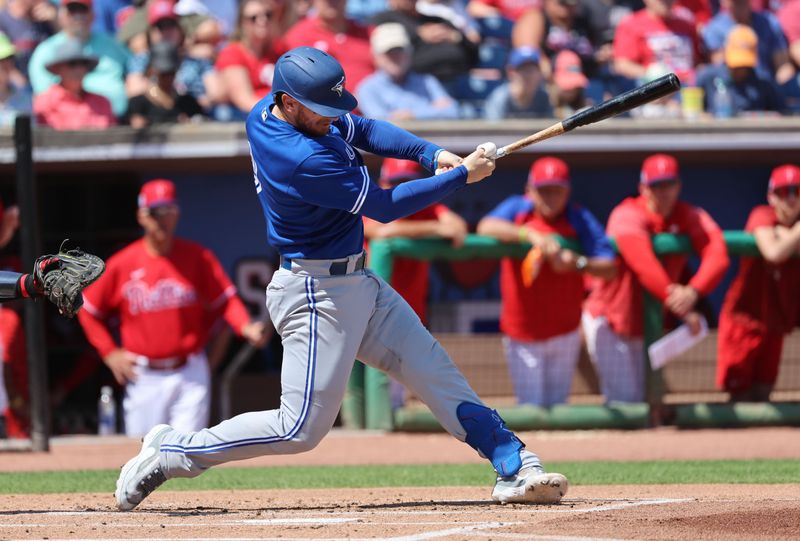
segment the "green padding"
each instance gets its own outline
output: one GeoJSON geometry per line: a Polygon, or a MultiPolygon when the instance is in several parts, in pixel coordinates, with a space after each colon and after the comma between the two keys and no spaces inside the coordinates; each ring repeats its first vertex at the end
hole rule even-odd
{"type": "Polygon", "coordinates": [[[735,404],[694,404],[677,406],[675,410],[675,424],[680,427],[744,427],[778,425],[800,425],[800,403],[737,403],[735,404]]]}
{"type": "MultiPolygon", "coordinates": [[[[511,430],[525,430],[550,429],[560,430],[614,428],[618,429],[643,428],[648,425],[649,415],[649,408],[647,404],[622,404],[613,406],[587,405],[561,405],[549,409],[530,406],[499,408],[498,412],[511,430]]],[[[431,412],[426,408],[401,408],[395,412],[395,430],[414,432],[427,432],[442,431],[441,427],[431,412]]]]}

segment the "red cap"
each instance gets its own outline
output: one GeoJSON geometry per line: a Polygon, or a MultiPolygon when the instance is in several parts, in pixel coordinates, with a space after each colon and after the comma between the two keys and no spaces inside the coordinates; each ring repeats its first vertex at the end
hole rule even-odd
{"type": "Polygon", "coordinates": [[[529,173],[528,184],[533,187],[552,185],[570,186],[570,175],[569,168],[563,160],[553,157],[544,157],[535,161],[532,165],[529,173]]]}
{"type": "Polygon", "coordinates": [[[794,166],[796,165],[785,164],[774,169],[771,174],[769,182],[769,190],[772,191],[781,188],[791,186],[800,186],[800,167],[794,166]]]}
{"type": "Polygon", "coordinates": [[[138,198],[138,204],[139,208],[152,208],[160,206],[173,205],[177,204],[175,184],[172,181],[164,179],[154,179],[144,184],[141,189],[138,198]]]}
{"type": "Polygon", "coordinates": [[[392,158],[385,158],[382,165],[380,177],[380,182],[392,183],[422,177],[422,167],[416,162],[408,160],[392,158]]]}
{"type": "Polygon", "coordinates": [[[149,4],[147,14],[148,24],[152,26],[164,19],[178,20],[178,17],[174,10],[174,3],[170,0],[156,0],[149,4]]]}
{"type": "Polygon", "coordinates": [[[675,158],[666,154],[655,154],[647,158],[643,163],[640,176],[640,183],[647,185],[651,185],[662,181],[675,180],[679,179],[679,171],[678,164],[675,158]]]}
{"type": "Polygon", "coordinates": [[[565,49],[557,54],[555,61],[554,81],[559,88],[563,90],[571,90],[577,88],[586,88],[589,83],[588,79],[582,71],[582,63],[580,57],[574,52],[568,49],[565,49]]]}
{"type": "Polygon", "coordinates": [[[70,4],[78,4],[83,5],[90,9],[92,8],[92,0],[61,0],[60,5],[65,7],[70,4]]]}

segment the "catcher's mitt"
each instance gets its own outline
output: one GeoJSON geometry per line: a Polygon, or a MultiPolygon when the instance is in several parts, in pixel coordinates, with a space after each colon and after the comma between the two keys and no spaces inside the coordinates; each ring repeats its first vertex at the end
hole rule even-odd
{"type": "Polygon", "coordinates": [[[105,263],[99,257],[84,252],[78,248],[67,250],[63,249],[68,240],[63,241],[57,255],[43,255],[36,260],[33,271],[34,284],[42,290],[44,296],[57,306],[61,314],[68,317],[73,317],[83,304],[82,290],[101,276],[105,269],[105,263]]]}

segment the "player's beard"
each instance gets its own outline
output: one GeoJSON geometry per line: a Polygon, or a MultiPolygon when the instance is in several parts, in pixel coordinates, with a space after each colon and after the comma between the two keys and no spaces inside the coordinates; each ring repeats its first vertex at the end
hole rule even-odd
{"type": "Polygon", "coordinates": [[[327,134],[334,119],[315,114],[312,111],[302,110],[295,120],[295,127],[302,132],[313,137],[320,137],[327,134]]]}

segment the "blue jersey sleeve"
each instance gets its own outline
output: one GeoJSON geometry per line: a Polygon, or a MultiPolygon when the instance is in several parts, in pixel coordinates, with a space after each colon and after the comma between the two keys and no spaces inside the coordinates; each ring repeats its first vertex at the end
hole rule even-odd
{"type": "Polygon", "coordinates": [[[514,222],[517,216],[521,213],[530,212],[533,208],[532,201],[521,195],[514,195],[504,200],[487,215],[488,217],[505,220],[510,222],[514,222]]]}
{"type": "Polygon", "coordinates": [[[589,210],[577,205],[570,204],[567,211],[567,218],[569,222],[575,230],[585,255],[589,257],[598,257],[611,259],[615,257],[615,253],[606,234],[602,226],[592,214],[589,210]]]}
{"type": "Polygon", "coordinates": [[[347,168],[331,154],[324,154],[311,155],[297,167],[290,183],[285,186],[291,196],[321,207],[343,210],[355,214],[362,214],[384,223],[412,214],[438,201],[466,184],[467,171],[464,165],[439,175],[407,182],[390,189],[382,189],[372,182],[365,167],[347,168]]]}
{"type": "Polygon", "coordinates": [[[436,145],[418,137],[405,130],[385,121],[380,120],[366,119],[354,114],[350,113],[337,119],[336,124],[346,142],[363,150],[379,155],[416,161],[431,172],[436,170],[436,157],[441,148],[436,145]]]}

